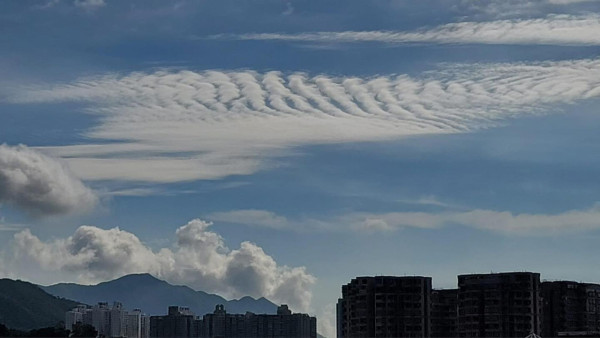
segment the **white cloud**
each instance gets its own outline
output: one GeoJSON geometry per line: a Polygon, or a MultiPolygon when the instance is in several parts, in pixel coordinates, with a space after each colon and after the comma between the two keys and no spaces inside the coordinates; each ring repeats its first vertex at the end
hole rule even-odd
{"type": "Polygon", "coordinates": [[[507,17],[516,17],[529,16],[544,13],[554,13],[569,10],[577,9],[576,5],[581,4],[598,2],[600,0],[462,0],[458,6],[462,11],[469,10],[481,13],[494,18],[507,17]]]}
{"type": "Polygon", "coordinates": [[[559,45],[600,45],[600,39],[600,15],[592,14],[583,16],[561,15],[551,15],[544,18],[532,19],[517,19],[482,22],[461,22],[447,24],[428,29],[423,29],[415,31],[353,31],[300,33],[296,34],[266,33],[231,35],[219,35],[210,37],[218,39],[261,40],[274,40],[308,42],[339,43],[368,42],[379,42],[393,44],[420,43],[465,44],[473,43],[484,44],[536,44],[559,45]]]}
{"type": "MultiPolygon", "coordinates": [[[[257,214],[265,215],[266,222],[273,219],[280,220],[281,228],[296,231],[313,231],[336,232],[356,231],[377,232],[389,232],[406,228],[437,229],[447,226],[464,226],[508,235],[529,236],[542,236],[573,232],[582,232],[600,229],[600,204],[587,209],[577,210],[570,210],[555,214],[514,213],[507,211],[501,211],[480,209],[434,212],[417,212],[413,211],[380,213],[358,212],[318,218],[295,218],[289,219],[270,211],[256,210],[257,214]]],[[[259,218],[234,217],[239,214],[243,215],[245,210],[223,212],[224,219],[231,217],[232,221],[241,225],[258,226],[259,218]]]]}
{"type": "Polygon", "coordinates": [[[89,139],[113,141],[109,143],[38,148],[45,152],[65,159],[80,178],[87,180],[111,180],[161,182],[172,182],[203,179],[218,179],[226,176],[251,174],[271,164],[267,159],[286,154],[294,146],[343,142],[388,140],[414,135],[460,133],[498,125],[509,119],[525,115],[551,112],[555,106],[600,96],[600,60],[577,60],[571,61],[503,64],[447,65],[418,77],[395,75],[368,77],[336,77],[298,73],[283,74],[279,72],[163,71],[152,73],[133,73],[123,76],[114,74],[83,79],[69,84],[20,88],[9,96],[13,103],[83,101],[89,104],[89,112],[98,115],[99,124],[85,134],[89,139]]]}
{"type": "Polygon", "coordinates": [[[210,214],[207,216],[210,220],[231,223],[237,223],[255,226],[273,228],[285,228],[289,226],[288,220],[285,217],[276,215],[275,213],[263,210],[249,209],[244,210],[235,210],[224,212],[218,212],[210,214]]]}
{"type": "Polygon", "coordinates": [[[89,10],[93,10],[106,5],[105,1],[103,0],[74,0],[74,5],[89,11],[89,10]]]}
{"type": "Polygon", "coordinates": [[[153,251],[140,241],[134,234],[115,228],[106,230],[91,226],[81,226],[68,238],[43,242],[28,230],[24,230],[14,235],[14,255],[13,264],[17,267],[26,260],[35,262],[42,270],[63,272],[65,276],[74,275],[77,281],[86,283],[103,281],[131,273],[149,272],[172,283],[185,284],[204,291],[217,293],[230,297],[238,297],[249,295],[255,297],[266,297],[278,303],[288,303],[296,310],[307,311],[311,300],[311,288],[316,279],[302,267],[289,267],[280,265],[260,247],[253,243],[243,242],[238,249],[231,250],[226,247],[222,237],[209,229],[211,224],[200,220],[193,220],[176,231],[177,242],[173,248],[163,248],[158,251],[153,251]]]}
{"type": "Polygon", "coordinates": [[[336,314],[337,312],[335,303],[330,303],[323,307],[317,314],[318,319],[317,326],[318,324],[317,332],[327,338],[332,338],[337,336],[336,323],[336,314]]]}
{"type": "Polygon", "coordinates": [[[482,210],[478,209],[462,212],[427,213],[421,212],[397,212],[378,214],[361,213],[345,216],[341,219],[351,224],[354,229],[372,231],[376,230],[383,231],[389,231],[409,227],[428,229],[434,229],[449,225],[460,225],[510,235],[544,236],[572,232],[595,230],[600,229],[600,208],[596,206],[585,210],[571,210],[556,214],[533,214],[523,213],[517,214],[506,211],[482,210]]]}
{"type": "Polygon", "coordinates": [[[15,224],[7,223],[4,217],[0,217],[0,233],[3,232],[13,232],[20,231],[24,229],[24,226],[20,224],[15,224]]]}
{"type": "Polygon", "coordinates": [[[295,10],[293,6],[289,1],[286,6],[287,6],[285,11],[282,12],[282,15],[287,16],[288,16],[294,13],[294,9],[295,10]]]}
{"type": "Polygon", "coordinates": [[[591,2],[598,2],[598,0],[547,0],[548,3],[558,5],[566,5],[578,3],[591,2]]]}
{"type": "Polygon", "coordinates": [[[30,213],[37,215],[59,214],[88,211],[98,202],[95,194],[70,172],[68,168],[59,161],[23,145],[13,147],[5,145],[0,145],[0,202],[7,202],[30,213]]]}

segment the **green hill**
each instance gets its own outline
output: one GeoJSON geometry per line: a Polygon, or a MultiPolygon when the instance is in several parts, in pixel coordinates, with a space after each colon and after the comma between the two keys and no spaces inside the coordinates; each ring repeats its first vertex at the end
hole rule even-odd
{"type": "Polygon", "coordinates": [[[9,328],[23,330],[29,330],[38,328],[55,326],[59,322],[64,321],[65,316],[65,312],[77,306],[79,303],[69,300],[56,297],[49,294],[36,285],[24,281],[7,279],[0,279],[0,322],[9,328]]]}

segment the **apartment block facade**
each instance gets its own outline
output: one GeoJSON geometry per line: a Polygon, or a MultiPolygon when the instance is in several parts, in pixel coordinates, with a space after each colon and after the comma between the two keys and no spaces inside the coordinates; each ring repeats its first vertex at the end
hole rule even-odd
{"type": "Polygon", "coordinates": [[[512,272],[509,273],[475,274],[458,276],[458,337],[525,337],[532,333],[541,334],[542,307],[540,277],[539,273],[523,272],[512,272]]]}
{"type": "Polygon", "coordinates": [[[137,309],[129,313],[124,309],[122,304],[115,301],[111,308],[107,302],[100,302],[91,308],[85,305],[81,305],[65,313],[65,328],[71,331],[76,323],[91,325],[98,331],[98,337],[105,338],[113,337],[140,338],[149,338],[149,317],[143,314],[141,310],[137,309]]]}
{"type": "Polygon", "coordinates": [[[569,281],[542,282],[543,310],[543,325],[542,336],[546,337],[567,336],[600,336],[600,285],[588,283],[581,283],[569,281]]]}
{"type": "Polygon", "coordinates": [[[228,314],[223,305],[217,305],[213,313],[206,314],[201,318],[194,315],[189,309],[180,307],[169,307],[169,313],[165,316],[154,316],[150,318],[150,337],[180,337],[233,338],[239,337],[292,338],[316,338],[316,318],[305,314],[291,312],[286,305],[279,306],[277,314],[256,314],[249,312],[242,314],[228,314]]]}
{"type": "Polygon", "coordinates": [[[342,286],[342,297],[338,302],[338,334],[342,337],[429,337],[431,333],[430,307],[431,301],[431,278],[419,276],[407,277],[382,276],[374,277],[358,277],[352,280],[349,284],[342,286]]]}
{"type": "Polygon", "coordinates": [[[358,277],[342,287],[342,296],[337,303],[337,337],[525,337],[533,333],[539,335],[542,331],[542,293],[539,273],[523,272],[509,272],[506,273],[458,275],[458,289],[432,290],[430,277],[400,277],[392,276],[358,277]]]}
{"type": "Polygon", "coordinates": [[[457,337],[458,303],[458,289],[449,289],[445,290],[432,290],[431,297],[431,337],[448,338],[457,337]]]}

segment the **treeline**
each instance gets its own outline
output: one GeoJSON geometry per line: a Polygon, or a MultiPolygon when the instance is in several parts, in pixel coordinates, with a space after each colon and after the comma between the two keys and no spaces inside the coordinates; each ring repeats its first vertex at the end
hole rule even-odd
{"type": "Polygon", "coordinates": [[[85,325],[79,324],[75,325],[72,332],[61,326],[49,327],[42,328],[25,331],[13,329],[10,329],[3,324],[0,324],[0,337],[97,337],[97,332],[93,326],[86,324],[85,325]]]}

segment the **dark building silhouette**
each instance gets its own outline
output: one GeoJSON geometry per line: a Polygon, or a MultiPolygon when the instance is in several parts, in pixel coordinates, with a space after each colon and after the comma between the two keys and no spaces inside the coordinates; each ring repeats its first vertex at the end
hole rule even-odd
{"type": "Polygon", "coordinates": [[[264,314],[255,314],[248,312],[245,314],[227,314],[222,304],[217,306],[215,310],[212,314],[203,315],[203,330],[202,337],[220,338],[223,337],[285,337],[308,338],[316,338],[316,317],[311,317],[307,314],[293,313],[288,309],[287,305],[283,305],[278,308],[276,315],[264,314]]]}
{"type": "Polygon", "coordinates": [[[431,337],[450,338],[457,337],[458,303],[458,289],[449,289],[445,290],[432,290],[431,297],[431,337]]]}
{"type": "Polygon", "coordinates": [[[283,305],[278,308],[277,314],[256,314],[249,312],[245,314],[228,314],[223,305],[217,305],[213,313],[204,315],[202,319],[197,317],[187,308],[174,306],[170,307],[168,315],[164,316],[154,316],[150,318],[150,337],[195,337],[218,338],[254,337],[279,338],[316,338],[316,318],[305,314],[293,313],[288,309],[287,305],[283,305]]]}
{"type": "Polygon", "coordinates": [[[600,284],[579,283],[570,281],[557,281],[555,282],[543,282],[541,286],[543,298],[543,325],[542,336],[547,337],[565,336],[576,337],[574,336],[585,337],[600,337],[600,284]]]}
{"type": "Polygon", "coordinates": [[[338,336],[343,337],[429,337],[431,331],[430,314],[431,278],[418,276],[410,277],[376,276],[378,277],[359,277],[352,279],[349,284],[342,286],[342,297],[338,302],[338,336]]]}
{"type": "Polygon", "coordinates": [[[150,337],[199,337],[199,334],[202,330],[202,321],[198,318],[187,308],[187,307],[171,306],[168,309],[168,314],[165,316],[150,316],[150,337]]]}
{"type": "Polygon", "coordinates": [[[458,276],[458,337],[525,337],[532,333],[541,334],[541,298],[540,277],[539,273],[523,272],[512,272],[510,273],[476,274],[458,276]]]}

